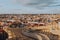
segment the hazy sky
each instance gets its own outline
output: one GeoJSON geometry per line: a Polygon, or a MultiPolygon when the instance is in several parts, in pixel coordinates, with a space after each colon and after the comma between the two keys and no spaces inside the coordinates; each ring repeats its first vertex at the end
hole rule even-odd
{"type": "Polygon", "coordinates": [[[0,0],[0,13],[10,13],[8,14],[12,13],[10,14],[15,13],[21,13],[19,14],[24,13],[60,13],[60,0],[0,0]]]}

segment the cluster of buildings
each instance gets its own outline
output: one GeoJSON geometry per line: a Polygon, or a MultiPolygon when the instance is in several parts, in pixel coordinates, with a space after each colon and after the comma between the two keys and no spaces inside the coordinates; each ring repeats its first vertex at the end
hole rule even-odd
{"type": "Polygon", "coordinates": [[[33,25],[37,26],[34,24],[38,24],[36,25],[40,26],[53,25],[57,24],[58,22],[60,25],[59,21],[60,23],[60,15],[56,14],[1,14],[0,17],[0,26],[4,24],[5,25],[11,25],[13,23],[20,23],[24,24],[28,26],[35,26],[33,25]]]}
{"type": "MultiPolygon", "coordinates": [[[[51,35],[48,33],[52,32],[51,33],[58,35],[59,34],[59,31],[57,31],[58,33],[56,33],[55,29],[56,30],[60,30],[60,15],[58,14],[0,14],[0,27],[5,27],[6,26],[16,28],[17,27],[21,27],[19,28],[23,27],[27,30],[32,30],[30,29],[35,30],[42,30],[43,33],[47,32],[47,36],[48,34],[50,38],[51,35]],[[54,32],[55,33],[53,33],[53,32],[54,32]]],[[[55,38],[55,37],[54,36],[54,38],[55,38]]]]}

